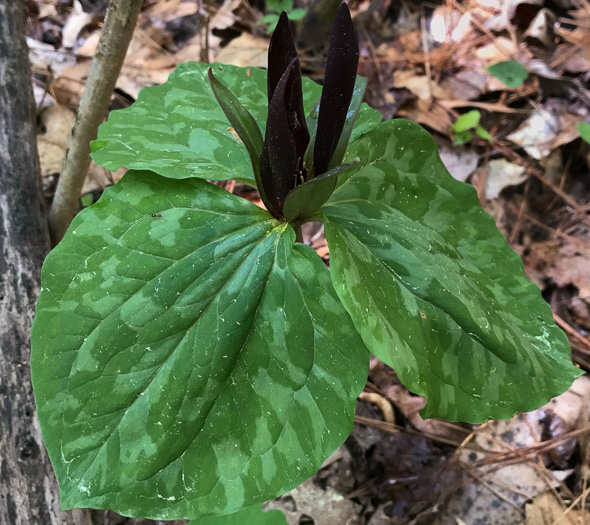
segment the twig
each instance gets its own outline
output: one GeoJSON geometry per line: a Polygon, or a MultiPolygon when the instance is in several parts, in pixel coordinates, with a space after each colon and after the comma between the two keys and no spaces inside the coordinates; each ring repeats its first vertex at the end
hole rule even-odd
{"type": "MultiPolygon", "coordinates": [[[[543,223],[531,216],[526,213],[522,213],[522,217],[543,229],[550,232],[556,236],[560,237],[574,243],[578,244],[582,246],[590,246],[590,242],[569,235],[562,232],[543,223]]],[[[517,214],[519,213],[519,209],[508,201],[504,201],[504,204],[515,213],[517,214]]]]}
{"type": "Polygon", "coordinates": [[[556,323],[573,338],[586,347],[590,349],[590,338],[585,337],[583,336],[575,330],[564,320],[561,317],[554,313],[553,316],[556,323]]]}
{"type": "Polygon", "coordinates": [[[395,424],[395,415],[393,409],[391,405],[386,397],[372,392],[363,392],[359,395],[359,399],[365,400],[370,402],[378,406],[382,413],[385,422],[392,424],[395,424]]]}
{"type": "Polygon", "coordinates": [[[520,206],[517,217],[516,221],[510,234],[508,241],[510,246],[513,246],[516,240],[519,233],[523,215],[526,207],[530,185],[531,178],[527,177],[525,184],[523,195],[523,199],[520,206]]]}
{"type": "Polygon", "coordinates": [[[58,185],[49,216],[50,233],[54,244],[60,241],[78,208],[81,191],[90,163],[90,142],[96,138],[98,127],[106,115],[113,91],[127,51],[142,5],[144,0],[110,0],[108,9],[98,47],[93,59],[86,87],[81,98],[75,123],[71,134],[58,185]]]}
{"type": "Polygon", "coordinates": [[[426,79],[429,97],[429,102],[431,102],[433,97],[432,95],[431,80],[431,69],[430,54],[428,45],[428,41],[426,29],[426,19],[424,10],[424,6],[425,5],[421,4],[420,9],[420,15],[421,33],[425,62],[425,67],[426,79]]]}
{"type": "MultiPolygon", "coordinates": [[[[553,521],[551,525],[558,525],[561,519],[566,517],[574,508],[579,502],[584,500],[590,493],[590,489],[585,489],[571,504],[563,513],[563,514],[554,521],[553,521]]],[[[581,505],[580,507],[584,512],[585,506],[581,505]]]]}

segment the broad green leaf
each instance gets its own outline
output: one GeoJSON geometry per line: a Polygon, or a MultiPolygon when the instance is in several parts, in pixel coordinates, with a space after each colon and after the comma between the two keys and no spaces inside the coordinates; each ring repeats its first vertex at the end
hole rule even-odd
{"type": "Polygon", "coordinates": [[[578,132],[580,136],[585,142],[590,143],[590,123],[586,122],[580,122],[577,127],[578,132]]]}
{"type": "Polygon", "coordinates": [[[495,77],[508,86],[515,88],[520,86],[528,77],[528,70],[522,65],[515,61],[504,61],[488,67],[487,70],[491,75],[495,77]]]}
{"type": "Polygon", "coordinates": [[[200,518],[190,521],[188,525],[288,525],[285,516],[280,510],[270,510],[264,513],[260,504],[242,510],[233,514],[222,516],[211,516],[200,518]]]}
{"type": "Polygon", "coordinates": [[[84,507],[109,508],[123,515],[156,519],[189,519],[211,514],[229,514],[284,493],[316,472],[325,458],[342,443],[352,428],[355,400],[367,377],[368,353],[334,291],[327,268],[312,248],[296,242],[293,229],[252,204],[200,179],[172,180],[147,172],[130,172],[94,205],[78,214],[63,241],[47,256],[42,273],[42,288],[33,327],[31,369],[41,430],[59,482],[62,508],[84,507]]]}
{"type": "MultiPolygon", "coordinates": [[[[341,163],[345,155],[362,102],[368,81],[366,77],[357,76],[351,101],[344,126],[339,140],[330,163],[330,170],[341,163]]],[[[379,118],[375,125],[381,120],[381,114],[378,114],[379,118]]]]}
{"type": "Polygon", "coordinates": [[[268,25],[267,30],[267,34],[271,34],[273,32],[277,25],[280,16],[274,13],[271,13],[266,15],[262,17],[261,22],[268,25]]]}
{"type": "Polygon", "coordinates": [[[480,123],[481,113],[477,110],[472,110],[460,116],[457,120],[451,127],[453,131],[459,134],[466,131],[476,127],[480,123]]]}
{"type": "Polygon", "coordinates": [[[565,335],[554,323],[551,310],[542,297],[538,287],[526,278],[520,258],[511,249],[491,218],[481,208],[474,188],[452,178],[440,160],[433,140],[421,127],[408,121],[398,120],[384,123],[356,143],[349,154],[365,155],[324,207],[325,230],[330,249],[331,274],[336,290],[368,347],[377,357],[394,368],[405,385],[412,391],[426,396],[427,404],[422,416],[474,422],[511,417],[515,412],[535,409],[564,391],[581,372],[572,366],[569,346],[565,335]]]}

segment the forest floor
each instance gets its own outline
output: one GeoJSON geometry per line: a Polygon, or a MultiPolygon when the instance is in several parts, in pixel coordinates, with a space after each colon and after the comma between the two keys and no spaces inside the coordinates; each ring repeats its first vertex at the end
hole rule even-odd
{"type": "MultiPolygon", "coordinates": [[[[434,135],[442,158],[453,177],[476,186],[481,202],[515,251],[521,255],[528,277],[539,286],[571,343],[574,363],[590,371],[590,144],[581,138],[577,124],[590,121],[590,5],[587,0],[455,0],[428,2],[384,0],[352,0],[350,4],[361,47],[359,73],[370,80],[365,100],[387,119],[403,117],[418,122],[434,135]],[[491,65],[516,60],[530,73],[522,83],[497,78],[487,70],[491,65]]],[[[425,400],[406,391],[392,370],[374,359],[366,388],[359,398],[355,429],[345,444],[329,458],[316,476],[268,506],[284,510],[290,524],[347,525],[423,524],[482,525],[569,525],[590,523],[590,380],[584,375],[567,392],[539,410],[502,421],[473,425],[422,419],[419,414],[425,400]]],[[[289,1],[248,1],[146,0],[110,109],[129,107],[142,87],[162,83],[178,64],[188,60],[215,61],[241,66],[266,67],[269,6],[294,4],[289,1]]],[[[38,113],[38,141],[46,198],[52,198],[77,107],[100,35],[107,0],[28,0],[28,35],[38,113]]],[[[296,21],[304,74],[319,81],[322,77],[330,24],[303,27],[296,21]]],[[[111,173],[93,163],[85,185],[82,206],[92,204],[124,171],[111,173]]],[[[305,226],[305,238],[329,264],[329,252],[321,224],[311,223],[305,226]]],[[[258,202],[258,194],[239,184],[225,183],[225,188],[258,202]]],[[[294,8],[309,10],[311,0],[296,0],[294,8]]]]}

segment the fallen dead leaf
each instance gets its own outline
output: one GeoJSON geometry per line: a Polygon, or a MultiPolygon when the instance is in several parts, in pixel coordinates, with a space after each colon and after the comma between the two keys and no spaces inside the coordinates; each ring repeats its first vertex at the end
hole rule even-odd
{"type": "Polygon", "coordinates": [[[559,502],[551,492],[545,492],[534,499],[532,503],[526,505],[526,525],[582,525],[587,524],[590,520],[590,513],[583,511],[572,510],[566,514],[567,509],[559,502]]]}
{"type": "Polygon", "coordinates": [[[561,106],[553,110],[541,108],[534,111],[521,125],[517,130],[507,136],[507,139],[524,148],[529,155],[538,160],[548,156],[553,150],[578,138],[577,124],[583,120],[582,116],[569,112],[565,107],[561,106]]]}
{"type": "Polygon", "coordinates": [[[428,127],[444,135],[448,135],[449,130],[453,122],[448,111],[443,108],[438,102],[434,103],[429,103],[420,99],[416,99],[410,101],[400,108],[397,114],[401,116],[428,127]]]}
{"type": "Polygon", "coordinates": [[[477,168],[479,157],[477,153],[472,149],[468,147],[452,147],[448,141],[434,139],[437,143],[440,157],[447,169],[455,179],[465,182],[477,168]]]}
{"type": "Polygon", "coordinates": [[[500,195],[501,191],[507,187],[519,185],[524,182],[527,178],[524,167],[511,162],[504,158],[490,160],[487,164],[487,173],[484,193],[487,200],[497,199],[500,195]]]}
{"type": "Polygon", "coordinates": [[[216,61],[227,64],[243,67],[253,67],[266,68],[268,63],[267,58],[269,40],[255,36],[245,32],[241,36],[231,41],[226,47],[221,49],[216,57],[216,61]]]}
{"type": "MultiPolygon", "coordinates": [[[[46,189],[51,183],[51,178],[61,170],[69,138],[75,118],[75,113],[67,107],[57,103],[42,112],[39,116],[39,122],[38,147],[42,176],[46,189]]],[[[102,190],[112,183],[118,181],[126,170],[118,170],[112,173],[92,161],[83,187],[82,194],[97,190],[102,190]]]]}
{"type": "MultiPolygon", "coordinates": [[[[222,39],[213,33],[214,30],[222,30],[231,27],[236,21],[237,16],[233,13],[240,6],[241,0],[225,0],[222,5],[213,12],[208,24],[209,30],[208,43],[208,57],[211,62],[218,61],[217,56],[220,50],[222,39]]],[[[203,42],[203,36],[198,34],[189,39],[175,55],[176,59],[180,62],[185,62],[191,60],[198,60],[201,55],[201,50],[203,42]]]]}
{"type": "Polygon", "coordinates": [[[73,9],[63,28],[62,37],[62,47],[66,49],[75,48],[78,37],[81,31],[87,26],[94,22],[94,14],[84,12],[82,6],[78,0],[74,0],[73,9]]]}
{"type": "Polygon", "coordinates": [[[432,81],[429,82],[426,76],[417,74],[414,70],[402,70],[395,72],[394,77],[393,87],[398,88],[403,88],[407,89],[414,94],[420,99],[424,101],[429,101],[431,98],[442,99],[454,98],[436,83],[432,81]]]}
{"type": "Polygon", "coordinates": [[[46,73],[50,72],[56,76],[61,75],[64,70],[76,64],[76,58],[75,54],[67,50],[57,50],[51,45],[40,42],[31,38],[27,37],[27,44],[29,51],[29,56],[34,72],[46,73]]]}
{"type": "Polygon", "coordinates": [[[360,506],[329,487],[325,490],[315,484],[312,479],[308,479],[297,487],[279,498],[268,502],[264,506],[264,510],[278,509],[284,512],[289,525],[300,525],[303,516],[309,516],[317,523],[326,523],[324,520],[327,515],[332,523],[340,525],[362,525],[365,521],[360,516],[360,506]]]}

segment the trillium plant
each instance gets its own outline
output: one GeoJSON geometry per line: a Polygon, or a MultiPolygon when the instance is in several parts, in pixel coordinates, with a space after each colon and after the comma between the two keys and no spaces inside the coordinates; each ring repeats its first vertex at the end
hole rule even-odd
{"type": "Polygon", "coordinates": [[[534,409],[565,390],[581,372],[572,365],[569,346],[539,291],[524,275],[522,263],[481,207],[473,187],[453,179],[440,161],[433,139],[419,126],[406,120],[381,121],[380,114],[361,103],[367,80],[356,76],[359,49],[347,6],[340,6],[331,39],[323,88],[302,76],[286,15],[282,15],[270,42],[268,70],[190,63],[179,66],[164,85],[144,89],[130,108],[113,112],[92,146],[94,159],[108,169],[130,168],[126,175],[76,218],[62,241],[46,259],[32,337],[32,376],[43,438],[59,481],[62,507],[109,508],[123,515],[159,519],[197,519],[196,523],[240,522],[260,509],[261,503],[284,493],[311,476],[352,431],[356,399],[367,378],[370,353],[393,368],[409,390],[428,399],[422,415],[476,423],[534,409]],[[301,224],[322,220],[330,252],[330,269],[301,238],[301,224]],[[210,182],[233,179],[257,187],[266,210],[210,182]]]}

